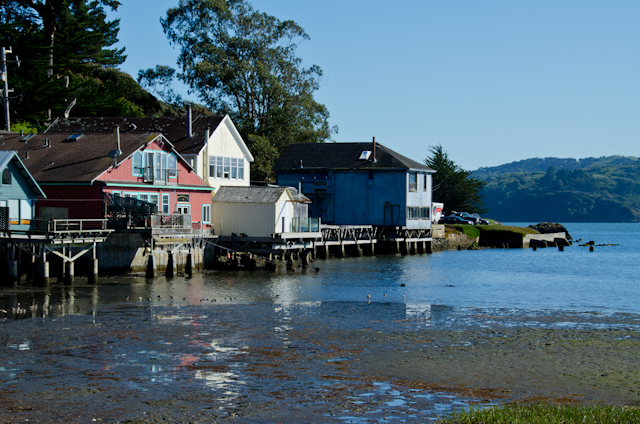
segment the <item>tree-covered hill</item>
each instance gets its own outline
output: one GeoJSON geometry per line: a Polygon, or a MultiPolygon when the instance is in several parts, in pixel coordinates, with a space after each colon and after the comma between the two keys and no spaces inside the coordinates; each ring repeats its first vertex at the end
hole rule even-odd
{"type": "Polygon", "coordinates": [[[503,221],[603,222],[623,222],[640,221],[640,161],[634,157],[612,156],[600,158],[570,159],[549,158],[539,159],[530,159],[490,168],[480,168],[471,175],[487,183],[482,192],[484,204],[489,208],[488,216],[503,221]]]}

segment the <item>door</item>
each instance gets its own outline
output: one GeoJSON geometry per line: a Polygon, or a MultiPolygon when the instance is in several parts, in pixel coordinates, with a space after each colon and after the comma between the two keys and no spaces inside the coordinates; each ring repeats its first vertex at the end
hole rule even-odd
{"type": "Polygon", "coordinates": [[[399,225],[400,217],[400,206],[396,205],[384,204],[384,226],[395,226],[399,225]]]}

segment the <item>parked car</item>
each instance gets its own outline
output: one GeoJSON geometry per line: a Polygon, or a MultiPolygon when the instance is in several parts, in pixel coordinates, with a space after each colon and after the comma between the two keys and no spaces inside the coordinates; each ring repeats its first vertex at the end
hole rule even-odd
{"type": "Polygon", "coordinates": [[[482,225],[489,225],[490,223],[488,220],[481,217],[476,213],[472,213],[474,214],[469,214],[473,217],[477,218],[476,221],[476,223],[478,223],[482,225]]]}
{"type": "Polygon", "coordinates": [[[441,224],[459,224],[470,225],[474,225],[474,222],[470,220],[464,219],[462,217],[454,215],[451,215],[440,219],[438,223],[441,224]]]}
{"type": "Polygon", "coordinates": [[[466,220],[472,221],[474,225],[488,225],[489,221],[480,217],[478,214],[471,214],[467,212],[453,212],[453,215],[458,216],[466,220]]]}

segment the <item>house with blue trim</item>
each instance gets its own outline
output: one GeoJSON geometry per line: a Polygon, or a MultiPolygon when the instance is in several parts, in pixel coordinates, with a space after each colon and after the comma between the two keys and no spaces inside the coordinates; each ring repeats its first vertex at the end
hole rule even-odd
{"type": "Polygon", "coordinates": [[[35,204],[38,199],[45,199],[46,196],[21,159],[16,151],[0,151],[0,226],[3,231],[10,230],[28,230],[31,224],[31,220],[35,217],[35,204]]]}
{"type": "Polygon", "coordinates": [[[369,225],[410,229],[431,229],[432,175],[434,170],[373,141],[369,143],[304,143],[288,145],[283,151],[272,168],[276,175],[278,186],[294,186],[312,202],[309,206],[309,217],[320,217],[323,224],[348,225],[369,225]]]}

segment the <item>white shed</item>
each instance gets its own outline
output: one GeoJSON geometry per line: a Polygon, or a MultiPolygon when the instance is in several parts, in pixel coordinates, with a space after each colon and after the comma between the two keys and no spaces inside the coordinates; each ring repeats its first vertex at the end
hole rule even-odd
{"type": "Polygon", "coordinates": [[[309,199],[298,193],[294,188],[275,186],[262,186],[236,187],[222,186],[217,192],[212,201],[212,224],[215,235],[229,236],[233,234],[251,237],[273,237],[274,234],[278,234],[298,231],[295,223],[307,218],[307,206],[309,199]]]}

